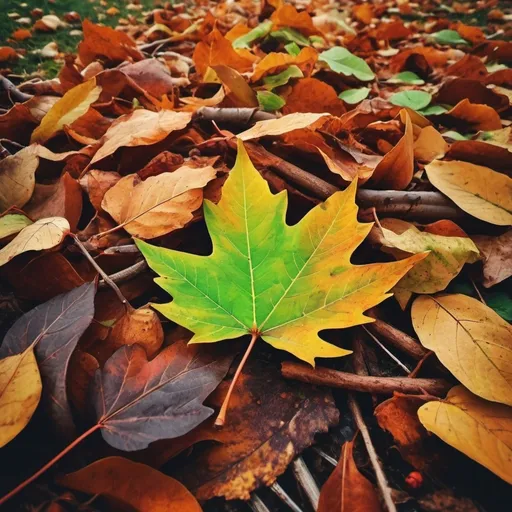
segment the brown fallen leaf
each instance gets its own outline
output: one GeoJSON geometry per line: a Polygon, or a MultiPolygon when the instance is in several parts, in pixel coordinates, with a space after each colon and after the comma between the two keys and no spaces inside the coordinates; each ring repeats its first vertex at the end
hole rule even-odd
{"type": "Polygon", "coordinates": [[[182,227],[193,218],[192,212],[201,206],[204,186],[216,177],[216,171],[213,167],[193,168],[185,165],[170,173],[163,173],[156,176],[150,177],[143,181],[135,174],[124,177],[105,193],[102,203],[102,208],[107,212],[132,235],[146,239],[154,238],[168,233],[182,227]]]}
{"type": "Polygon", "coordinates": [[[14,49],[10,47],[9,47],[4,46],[0,47],[0,63],[5,63],[15,61],[19,59],[19,55],[18,54],[14,49]]]}
{"type": "Polygon", "coordinates": [[[101,203],[106,192],[116,184],[122,177],[116,172],[111,171],[91,170],[84,175],[79,181],[81,187],[88,195],[91,203],[96,210],[101,210],[101,203]]]}
{"type": "Polygon", "coordinates": [[[321,489],[319,502],[317,512],[381,512],[382,510],[377,492],[371,482],[361,474],[356,465],[353,456],[354,441],[344,442],[341,453],[340,459],[335,469],[321,489]]]}
{"type": "Polygon", "coordinates": [[[241,107],[258,107],[258,101],[255,92],[249,85],[243,76],[236,70],[224,65],[212,65],[212,68],[215,72],[222,83],[232,94],[236,100],[236,106],[241,107]]]}
{"type": "Polygon", "coordinates": [[[307,36],[315,35],[320,33],[313,23],[311,16],[307,12],[303,11],[299,13],[293,5],[284,3],[280,7],[276,9],[269,19],[273,22],[273,31],[283,27],[288,27],[293,28],[307,36]]]}
{"type": "Polygon", "coordinates": [[[463,99],[449,111],[443,114],[443,118],[450,122],[454,126],[459,126],[467,132],[469,123],[471,129],[476,131],[481,130],[499,130],[502,126],[500,116],[493,108],[486,105],[476,104],[471,103],[468,99],[463,99]]]}
{"type": "Polygon", "coordinates": [[[168,136],[171,132],[185,128],[191,120],[193,114],[185,112],[178,112],[165,110],[158,113],[141,109],[134,112],[126,116],[122,116],[115,121],[107,131],[102,140],[102,145],[90,161],[90,165],[101,160],[106,157],[112,155],[115,151],[121,147],[133,147],[149,145],[159,142],[168,136]]]}
{"type": "Polygon", "coordinates": [[[28,251],[39,251],[52,248],[60,244],[69,232],[70,228],[68,221],[60,217],[51,217],[53,218],[42,219],[37,221],[21,230],[17,236],[8,244],[0,250],[0,267],[18,255],[28,251]]]}
{"type": "Polygon", "coordinates": [[[139,512],[168,512],[176,510],[183,512],[201,512],[201,507],[193,496],[184,486],[174,479],[148,466],[120,457],[109,457],[99,460],[82,469],[59,478],[59,484],[84,493],[104,496],[111,501],[113,505],[121,503],[139,512]]]}
{"type": "MultiPolygon", "coordinates": [[[[262,485],[271,485],[301,451],[312,443],[315,433],[325,431],[338,421],[338,412],[327,389],[316,389],[310,386],[284,380],[279,375],[279,370],[255,359],[250,359],[244,370],[231,398],[229,420],[222,430],[216,432],[215,438],[222,443],[212,446],[200,454],[193,454],[175,474],[200,500],[222,495],[227,499],[248,499],[252,491],[262,485]],[[267,386],[272,381],[272,387],[267,386]]],[[[220,406],[229,384],[224,382],[212,396],[210,403],[220,406]]],[[[215,431],[211,424],[207,428],[215,431]]]]}
{"type": "Polygon", "coordinates": [[[429,163],[434,160],[442,158],[447,152],[450,146],[439,132],[432,126],[427,126],[422,128],[417,138],[415,139],[413,147],[414,153],[414,158],[420,162],[429,163]]]}
{"type": "Polygon", "coordinates": [[[89,108],[99,97],[102,89],[96,85],[96,81],[94,78],[71,89],[58,101],[53,106],[43,118],[38,128],[32,133],[31,142],[44,143],[64,128],[64,126],[71,124],[85,114],[89,108]]]}
{"type": "Polygon", "coordinates": [[[475,235],[472,238],[483,255],[484,259],[483,268],[483,277],[484,275],[483,285],[487,288],[491,287],[509,278],[512,274],[512,229],[497,237],[481,235],[475,235]]]}
{"type": "Polygon", "coordinates": [[[164,95],[172,93],[175,86],[175,82],[171,75],[170,71],[163,63],[156,59],[145,59],[135,63],[123,66],[119,69],[134,81],[140,87],[156,98],[160,98],[164,95]]]}

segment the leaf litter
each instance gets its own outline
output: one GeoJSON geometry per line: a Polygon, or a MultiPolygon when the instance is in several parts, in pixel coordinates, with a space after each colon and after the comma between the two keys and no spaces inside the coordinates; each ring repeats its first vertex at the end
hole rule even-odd
{"type": "Polygon", "coordinates": [[[205,1],[177,3],[134,3],[120,9],[98,1],[96,19],[118,20],[116,28],[52,8],[35,9],[25,18],[11,11],[8,19],[20,22],[0,51],[0,282],[2,342],[0,346],[0,443],[8,471],[0,501],[41,510],[208,510],[227,510],[225,500],[235,500],[235,510],[429,510],[497,510],[510,500],[512,329],[510,227],[512,223],[510,6],[500,2],[340,2],[275,0],[224,2],[205,1]],[[57,77],[13,73],[32,42],[45,33],[59,34],[80,28],[81,40],[68,55],[52,42],[40,51],[41,58],[56,60],[57,77]],[[36,450],[29,440],[43,437],[48,450],[36,450]]]}

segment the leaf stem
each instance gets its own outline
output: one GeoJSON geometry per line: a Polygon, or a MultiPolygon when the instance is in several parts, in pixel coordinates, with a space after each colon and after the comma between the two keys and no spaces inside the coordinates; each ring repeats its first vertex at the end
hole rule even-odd
{"type": "Polygon", "coordinates": [[[128,306],[129,304],[127,299],[123,295],[119,288],[109,276],[105,273],[90,254],[86,248],[78,238],[75,234],[69,234],[74,239],[75,243],[81,251],[91,264],[103,278],[104,282],[108,284],[112,288],[123,305],[128,306]]]}
{"type": "Polygon", "coordinates": [[[250,354],[255,343],[259,336],[259,333],[252,333],[252,337],[247,349],[241,361],[238,366],[220,410],[215,423],[215,427],[222,427],[225,423],[226,415],[230,399],[235,386],[243,368],[250,354]]]}
{"type": "Polygon", "coordinates": [[[98,429],[101,428],[101,424],[96,424],[92,427],[83,433],[65,448],[60,453],[54,457],[45,465],[30,477],[24,481],[11,491],[0,499],[0,507],[2,505],[21,491],[43,474],[68,453],[81,442],[98,429]]]}

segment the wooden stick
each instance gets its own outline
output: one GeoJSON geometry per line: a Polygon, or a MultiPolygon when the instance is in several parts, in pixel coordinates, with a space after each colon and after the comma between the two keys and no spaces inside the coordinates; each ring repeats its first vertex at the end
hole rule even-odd
{"type": "Polygon", "coordinates": [[[256,493],[251,494],[251,499],[248,503],[253,512],[270,512],[270,510],[266,505],[256,493]]]}
{"type": "MultiPolygon", "coordinates": [[[[149,268],[145,260],[142,260],[127,268],[115,273],[108,276],[111,282],[117,284],[121,284],[133,278],[147,270],[149,268]]],[[[110,286],[112,286],[103,279],[99,281],[99,288],[104,288],[110,286]]]]}
{"type": "Polygon", "coordinates": [[[231,123],[239,125],[245,125],[259,121],[272,119],[276,119],[276,115],[261,111],[256,108],[236,108],[226,107],[222,108],[218,107],[202,107],[194,114],[194,120],[213,121],[217,123],[231,123]]]}
{"type": "Polygon", "coordinates": [[[9,80],[0,74],[0,90],[4,90],[7,92],[9,99],[13,100],[13,102],[24,102],[32,98],[33,96],[22,92],[9,80]]]}
{"type": "Polygon", "coordinates": [[[294,512],[303,512],[301,508],[295,503],[281,486],[275,481],[269,488],[278,496],[281,501],[285,504],[294,512]]]}
{"type": "Polygon", "coordinates": [[[320,367],[313,368],[305,364],[287,361],[282,363],[281,373],[285,378],[297,380],[317,385],[321,385],[355,391],[391,395],[395,392],[399,392],[407,394],[420,394],[427,393],[436,396],[444,396],[452,385],[443,379],[419,379],[404,377],[379,377],[359,375],[320,367]]]}
{"type": "Polygon", "coordinates": [[[320,496],[320,491],[315,481],[302,457],[299,457],[292,462],[292,470],[299,484],[305,493],[314,510],[317,510],[320,496]]]}

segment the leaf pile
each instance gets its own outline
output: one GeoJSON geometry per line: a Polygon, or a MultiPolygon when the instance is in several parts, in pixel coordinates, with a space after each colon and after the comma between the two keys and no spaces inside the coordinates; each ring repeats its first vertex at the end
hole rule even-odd
{"type": "Polygon", "coordinates": [[[133,3],[118,9],[93,0],[93,20],[79,14],[34,8],[27,17],[9,12],[9,22],[17,27],[0,49],[0,371],[0,444],[5,472],[0,502],[36,510],[225,510],[225,500],[249,500],[255,510],[280,509],[262,487],[269,486],[284,503],[309,511],[392,511],[405,502],[416,510],[496,510],[509,499],[512,480],[512,248],[512,75],[511,8],[499,2],[313,1],[133,3]],[[71,31],[82,40],[67,53],[49,43],[38,53],[57,64],[57,77],[12,73],[40,35],[71,31]],[[304,476],[304,460],[308,463],[313,483],[304,476]],[[495,485],[493,497],[480,489],[495,485]],[[337,463],[328,470],[320,458],[337,463]],[[292,472],[304,494],[296,493],[292,472]],[[32,438],[46,447],[33,449],[32,438]]]}

